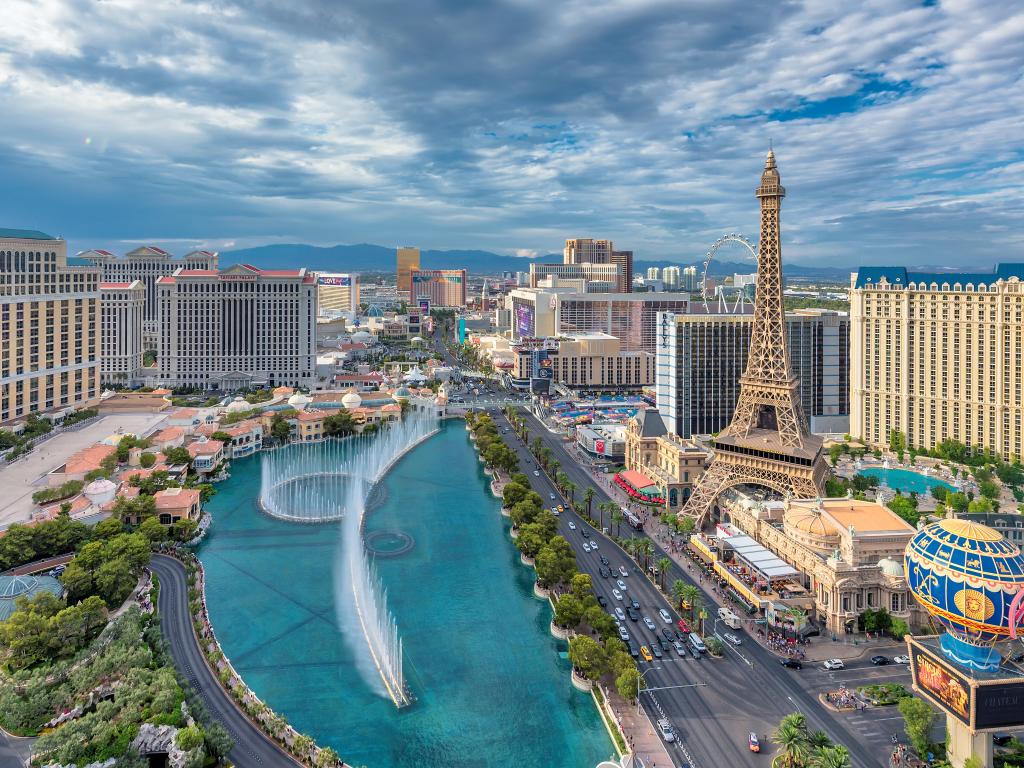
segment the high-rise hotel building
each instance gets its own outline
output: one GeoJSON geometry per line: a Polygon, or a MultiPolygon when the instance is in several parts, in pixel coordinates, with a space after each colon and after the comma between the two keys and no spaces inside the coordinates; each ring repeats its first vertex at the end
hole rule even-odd
{"type": "MultiPolygon", "coordinates": [[[[681,437],[716,433],[730,423],[739,395],[739,380],[746,368],[753,322],[752,314],[677,314],[664,312],[659,315],[656,360],[656,400],[658,409],[670,430],[681,437]]],[[[845,434],[849,426],[849,384],[850,362],[849,319],[843,314],[830,310],[802,309],[786,315],[787,335],[792,369],[799,382],[800,399],[812,432],[845,434]]]]}
{"type": "Polygon", "coordinates": [[[360,287],[359,276],[355,274],[350,274],[319,272],[316,275],[318,299],[318,311],[320,316],[327,317],[337,316],[344,313],[358,312],[360,305],[360,287]]]}
{"type": "Polygon", "coordinates": [[[467,274],[465,269],[441,269],[429,270],[411,269],[410,274],[410,283],[411,287],[408,297],[410,304],[415,305],[422,299],[428,299],[430,308],[462,308],[466,306],[466,288],[467,274]]]}
{"type": "Polygon", "coordinates": [[[539,279],[552,275],[565,280],[576,280],[594,281],[608,284],[601,287],[600,292],[631,292],[633,277],[633,251],[615,250],[612,240],[584,238],[572,238],[565,241],[562,265],[542,264],[531,268],[531,287],[537,287],[539,279]]]}
{"type": "Polygon", "coordinates": [[[101,306],[101,377],[104,384],[130,386],[141,380],[143,364],[142,330],[145,301],[145,285],[139,280],[129,282],[100,284],[101,306]]]}
{"type": "Polygon", "coordinates": [[[412,285],[411,271],[420,269],[420,250],[416,247],[399,247],[396,251],[396,272],[397,290],[400,296],[407,295],[411,289],[412,285]]]}
{"type": "Polygon", "coordinates": [[[948,438],[991,451],[1006,460],[1024,459],[1022,420],[1024,413],[1024,341],[1024,264],[1000,264],[990,273],[944,273],[910,272],[900,267],[863,267],[853,275],[851,289],[851,434],[877,448],[888,444],[892,430],[904,433],[908,447],[932,448],[948,438]]]}
{"type": "Polygon", "coordinates": [[[291,270],[263,270],[242,263],[223,270],[178,270],[172,275],[157,279],[160,324],[157,363],[162,381],[169,386],[192,386],[230,391],[251,387],[292,386],[310,388],[315,382],[317,287],[315,277],[304,268],[291,270]]]}
{"type": "Polygon", "coordinates": [[[68,258],[65,241],[37,231],[0,229],[0,399],[0,423],[17,420],[31,413],[83,407],[98,402],[100,391],[100,358],[99,335],[100,311],[100,270],[82,259],[68,258]]]}
{"type": "Polygon", "coordinates": [[[82,252],[77,256],[102,267],[102,281],[109,283],[130,283],[138,279],[143,283],[145,294],[143,321],[143,342],[146,349],[154,350],[157,346],[157,329],[158,317],[156,299],[157,293],[156,284],[159,277],[172,275],[179,268],[189,270],[216,270],[218,266],[218,254],[210,251],[198,250],[178,258],[158,246],[146,245],[133,250],[121,258],[106,250],[93,250],[82,252]]]}

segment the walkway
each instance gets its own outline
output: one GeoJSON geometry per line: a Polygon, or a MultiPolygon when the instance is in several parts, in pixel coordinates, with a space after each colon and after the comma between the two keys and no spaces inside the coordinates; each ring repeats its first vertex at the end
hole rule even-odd
{"type": "Polygon", "coordinates": [[[203,656],[193,630],[188,604],[186,571],[184,565],[175,559],[164,555],[153,555],[150,567],[158,576],[160,581],[158,608],[164,634],[168,641],[175,666],[200,696],[214,719],[221,723],[236,742],[228,757],[237,768],[296,768],[297,762],[259,729],[240,711],[212,673],[203,656]]]}
{"type": "Polygon", "coordinates": [[[615,691],[606,691],[609,703],[629,743],[629,750],[635,758],[640,758],[646,766],[655,766],[659,764],[670,768],[674,763],[666,749],[665,745],[655,731],[650,719],[643,709],[638,713],[636,706],[624,701],[615,691]]]}

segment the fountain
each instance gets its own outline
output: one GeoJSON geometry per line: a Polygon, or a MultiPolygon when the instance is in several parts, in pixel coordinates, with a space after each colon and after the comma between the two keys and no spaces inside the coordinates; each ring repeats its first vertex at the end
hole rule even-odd
{"type": "Polygon", "coordinates": [[[316,524],[342,521],[338,555],[335,565],[335,605],[338,622],[357,662],[361,676],[377,692],[388,697],[400,708],[413,701],[404,680],[402,644],[395,621],[387,608],[387,596],[363,543],[362,530],[370,490],[400,457],[413,447],[437,432],[437,420],[411,415],[372,437],[332,439],[316,444],[288,446],[263,455],[259,507],[268,515],[288,521],[316,524]]]}

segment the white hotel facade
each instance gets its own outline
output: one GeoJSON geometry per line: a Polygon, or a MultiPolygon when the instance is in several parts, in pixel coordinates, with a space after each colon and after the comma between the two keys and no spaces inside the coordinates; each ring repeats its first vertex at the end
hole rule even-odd
{"type": "Polygon", "coordinates": [[[169,387],[186,386],[229,391],[251,387],[289,386],[311,388],[315,385],[317,286],[315,276],[304,268],[292,270],[264,270],[242,263],[219,271],[210,269],[181,269],[156,281],[159,322],[157,360],[160,380],[169,387]]]}
{"type": "Polygon", "coordinates": [[[130,282],[100,283],[101,322],[100,327],[101,369],[101,382],[129,387],[141,380],[143,364],[143,318],[145,302],[145,286],[139,279],[130,282]]]}

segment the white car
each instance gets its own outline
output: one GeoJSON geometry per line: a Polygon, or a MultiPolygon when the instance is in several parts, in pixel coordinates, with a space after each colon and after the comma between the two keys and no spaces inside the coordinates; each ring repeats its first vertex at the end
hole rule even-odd
{"type": "Polygon", "coordinates": [[[553,501],[556,499],[556,495],[553,493],[549,493],[549,499],[553,501]]]}
{"type": "Polygon", "coordinates": [[[669,721],[665,718],[657,720],[657,726],[661,736],[665,742],[670,743],[675,740],[674,732],[669,721]]]}
{"type": "Polygon", "coordinates": [[[618,571],[621,575],[623,577],[628,577],[629,574],[627,569],[623,566],[619,566],[618,571]]]}
{"type": "Polygon", "coordinates": [[[573,521],[569,521],[568,525],[571,531],[572,530],[576,530],[576,526],[574,522],[573,521]]]}
{"type": "Polygon", "coordinates": [[[590,552],[590,547],[589,543],[585,542],[584,542],[582,546],[584,552],[590,552]]]}
{"type": "Polygon", "coordinates": [[[910,660],[909,656],[905,655],[898,655],[893,658],[893,662],[897,664],[909,664],[910,660]]]}
{"type": "Polygon", "coordinates": [[[622,593],[617,589],[612,589],[612,593],[615,599],[622,602],[623,598],[622,593]]]}
{"type": "Polygon", "coordinates": [[[656,629],[656,625],[651,618],[647,616],[643,616],[643,622],[649,629],[654,630],[656,629]]]}
{"type": "Polygon", "coordinates": [[[628,588],[625,583],[625,582],[620,579],[616,581],[616,583],[620,590],[626,591],[628,588]]]}
{"type": "Polygon", "coordinates": [[[628,642],[630,638],[628,632],[624,626],[618,626],[618,632],[620,637],[624,642],[628,642]]]}
{"type": "Polygon", "coordinates": [[[593,542],[590,542],[591,550],[595,552],[598,548],[598,543],[595,541],[591,541],[593,542]]]}
{"type": "Polygon", "coordinates": [[[626,616],[622,608],[617,606],[614,609],[615,616],[621,621],[626,621],[626,616]]]}
{"type": "Polygon", "coordinates": [[[534,469],[533,474],[535,477],[539,477],[540,476],[540,472],[539,470],[535,470],[534,469]]]}
{"type": "Polygon", "coordinates": [[[742,640],[735,634],[730,632],[723,633],[723,636],[728,642],[735,646],[738,646],[742,644],[742,640]]]}
{"type": "Polygon", "coordinates": [[[836,658],[825,661],[823,665],[825,669],[830,670],[842,669],[846,667],[844,663],[841,659],[836,658]]]}
{"type": "Polygon", "coordinates": [[[660,617],[662,621],[669,625],[673,624],[671,616],[666,609],[663,608],[658,611],[660,617]]]}

